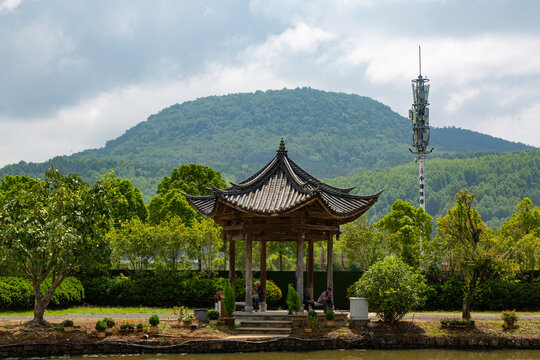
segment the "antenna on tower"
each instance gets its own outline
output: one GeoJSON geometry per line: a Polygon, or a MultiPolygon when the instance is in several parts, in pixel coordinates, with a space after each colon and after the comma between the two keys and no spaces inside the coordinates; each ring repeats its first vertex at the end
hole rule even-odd
{"type": "Polygon", "coordinates": [[[421,47],[419,44],[419,74],[421,77],[421,47]]]}
{"type": "Polygon", "coordinates": [[[430,85],[428,85],[429,79],[421,75],[421,48],[419,45],[419,73],[418,78],[412,80],[413,103],[409,113],[409,117],[412,123],[413,136],[411,145],[416,150],[408,149],[418,157],[414,158],[419,162],[419,168],[420,206],[425,210],[425,182],[424,161],[425,155],[431,153],[433,149],[426,151],[429,144],[430,131],[429,122],[429,103],[428,101],[430,85]]]}

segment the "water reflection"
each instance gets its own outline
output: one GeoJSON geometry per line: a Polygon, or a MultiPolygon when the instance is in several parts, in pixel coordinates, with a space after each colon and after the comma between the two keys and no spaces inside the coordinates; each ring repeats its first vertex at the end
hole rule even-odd
{"type": "MultiPolygon", "coordinates": [[[[540,359],[540,350],[502,350],[484,351],[442,350],[427,349],[423,350],[339,350],[310,352],[288,353],[276,352],[258,353],[211,354],[144,355],[132,355],[137,360],[399,360],[426,360],[430,359],[455,360],[481,360],[485,359],[494,360],[512,359],[527,360],[536,360],[540,359]]],[[[91,358],[98,360],[119,360],[130,356],[100,356],[91,358]]],[[[89,358],[70,358],[74,360],[86,360],[89,358]]]]}

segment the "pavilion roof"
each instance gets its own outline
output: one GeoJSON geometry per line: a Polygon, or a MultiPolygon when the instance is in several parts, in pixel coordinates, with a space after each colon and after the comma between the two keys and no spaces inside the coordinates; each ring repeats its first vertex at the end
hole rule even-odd
{"type": "Polygon", "coordinates": [[[367,196],[353,195],[349,192],[355,188],[339,188],[322,182],[303,169],[288,157],[283,138],[275,157],[261,169],[251,176],[240,183],[231,183],[232,187],[221,189],[212,186],[213,195],[201,196],[195,196],[184,194],[189,203],[204,216],[213,217],[217,207],[217,203],[221,202],[243,212],[258,215],[279,215],[291,212],[315,201],[319,202],[328,213],[337,218],[346,218],[359,216],[369,209],[377,200],[381,192],[367,196]]]}

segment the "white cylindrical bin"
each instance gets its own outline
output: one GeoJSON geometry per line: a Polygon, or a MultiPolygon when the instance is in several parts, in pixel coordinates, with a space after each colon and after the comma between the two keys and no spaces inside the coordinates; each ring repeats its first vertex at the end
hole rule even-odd
{"type": "Polygon", "coordinates": [[[350,314],[349,316],[351,320],[368,320],[368,302],[365,298],[351,297],[350,300],[350,314]]]}

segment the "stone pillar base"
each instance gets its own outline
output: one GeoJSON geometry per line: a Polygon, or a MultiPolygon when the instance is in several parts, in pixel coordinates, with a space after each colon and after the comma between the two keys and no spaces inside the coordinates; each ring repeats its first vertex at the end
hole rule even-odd
{"type": "Polygon", "coordinates": [[[267,304],[265,302],[261,302],[259,305],[260,312],[266,312],[267,310],[267,304]]]}
{"type": "Polygon", "coordinates": [[[357,319],[354,320],[350,319],[349,322],[349,327],[354,329],[363,328],[371,321],[368,319],[361,320],[357,319]]]}
{"type": "Polygon", "coordinates": [[[253,306],[246,305],[244,309],[244,312],[253,312],[253,306]]]}

